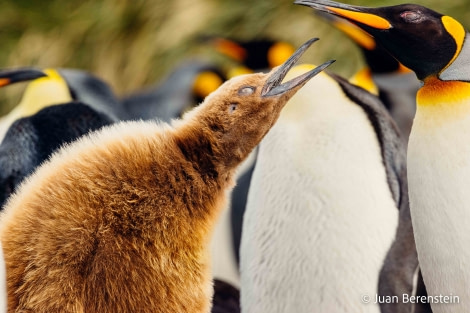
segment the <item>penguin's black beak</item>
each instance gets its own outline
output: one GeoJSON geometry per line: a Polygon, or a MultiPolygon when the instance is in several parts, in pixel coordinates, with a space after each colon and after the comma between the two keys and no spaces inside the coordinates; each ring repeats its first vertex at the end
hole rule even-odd
{"type": "Polygon", "coordinates": [[[367,27],[377,30],[387,30],[393,27],[391,24],[386,18],[381,16],[379,9],[348,5],[328,0],[295,0],[294,3],[297,4],[307,6],[317,10],[338,16],[346,19],[352,22],[362,28],[367,27]]]}
{"type": "Polygon", "coordinates": [[[1,87],[15,83],[24,81],[28,81],[47,76],[47,74],[40,70],[32,68],[20,68],[18,69],[12,69],[4,70],[0,71],[0,87],[1,87]]]}
{"type": "Polygon", "coordinates": [[[292,90],[300,88],[308,82],[313,77],[319,73],[335,61],[334,59],[326,62],[312,70],[289,81],[285,83],[281,84],[282,81],[288,72],[296,63],[304,53],[318,38],[313,38],[306,42],[285,62],[274,70],[273,74],[271,74],[262,89],[261,96],[264,97],[278,96],[292,90]]]}

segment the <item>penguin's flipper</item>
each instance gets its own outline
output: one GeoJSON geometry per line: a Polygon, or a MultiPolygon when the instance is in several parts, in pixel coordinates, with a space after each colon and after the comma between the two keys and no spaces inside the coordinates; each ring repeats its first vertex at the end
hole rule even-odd
{"type": "Polygon", "coordinates": [[[240,313],[240,293],[238,289],[227,283],[223,281],[215,279],[214,282],[214,295],[213,297],[211,313],[240,313]]]}
{"type": "Polygon", "coordinates": [[[377,134],[382,150],[382,156],[386,169],[388,183],[394,200],[400,211],[402,207],[409,206],[407,199],[408,199],[406,168],[406,157],[405,148],[401,139],[398,128],[392,118],[383,105],[379,98],[373,95],[361,88],[353,85],[343,78],[333,74],[329,74],[337,80],[346,95],[362,106],[377,134]]]}
{"type": "MultiPolygon", "coordinates": [[[[381,296],[390,296],[397,295],[401,301],[403,295],[414,296],[426,296],[427,294],[423,279],[419,269],[418,258],[413,233],[409,205],[400,210],[399,217],[399,222],[395,239],[385,259],[379,278],[379,283],[378,294],[381,296]]],[[[382,313],[410,312],[419,313],[428,313],[432,311],[428,303],[423,304],[419,303],[415,304],[411,303],[406,304],[401,302],[389,304],[385,303],[381,304],[382,313]]]]}
{"type": "Polygon", "coordinates": [[[113,119],[80,102],[72,102],[70,103],[50,106],[43,109],[31,116],[19,119],[10,126],[0,146],[0,208],[15,190],[25,177],[32,173],[36,167],[49,158],[52,153],[64,144],[69,143],[89,132],[113,123],[113,119]]]}

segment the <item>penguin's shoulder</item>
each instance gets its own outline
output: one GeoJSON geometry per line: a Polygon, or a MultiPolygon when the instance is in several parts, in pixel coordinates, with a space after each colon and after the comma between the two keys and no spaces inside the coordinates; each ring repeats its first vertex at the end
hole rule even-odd
{"type": "Polygon", "coordinates": [[[350,83],[346,79],[334,74],[329,74],[338,84],[346,96],[352,101],[361,107],[364,111],[374,129],[381,147],[382,157],[385,167],[387,176],[388,184],[392,193],[394,200],[400,209],[404,204],[404,193],[407,193],[406,188],[406,157],[405,148],[401,139],[398,128],[392,118],[379,98],[363,89],[350,83]]]}

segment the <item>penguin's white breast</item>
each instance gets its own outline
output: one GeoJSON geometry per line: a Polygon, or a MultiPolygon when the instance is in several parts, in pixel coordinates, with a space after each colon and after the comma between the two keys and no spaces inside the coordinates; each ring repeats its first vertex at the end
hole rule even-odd
{"type": "Polygon", "coordinates": [[[365,306],[360,300],[362,295],[368,294],[373,297],[377,290],[379,270],[396,232],[398,212],[388,186],[379,143],[372,126],[363,110],[357,105],[346,100],[337,86],[332,88],[331,81],[322,86],[317,77],[312,80],[313,86],[302,89],[289,103],[278,122],[268,134],[261,144],[256,168],[253,176],[244,223],[241,252],[242,286],[242,305],[250,312],[285,312],[294,309],[298,312],[311,312],[314,307],[319,312],[378,312],[378,306],[371,304],[365,306]]]}

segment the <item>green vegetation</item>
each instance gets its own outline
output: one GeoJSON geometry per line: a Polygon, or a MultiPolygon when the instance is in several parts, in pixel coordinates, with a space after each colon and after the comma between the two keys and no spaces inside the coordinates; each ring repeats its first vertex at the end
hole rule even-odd
{"type": "MultiPolygon", "coordinates": [[[[360,54],[353,44],[340,33],[312,15],[311,9],[293,4],[293,0],[148,0],[93,1],[73,0],[66,1],[60,0],[36,1],[28,0],[0,1],[0,38],[2,45],[0,52],[0,63],[2,67],[34,66],[41,67],[66,67],[87,69],[108,81],[117,94],[122,94],[156,82],[184,59],[194,57],[206,57],[226,65],[228,61],[194,40],[199,34],[216,34],[244,39],[267,36],[287,40],[297,45],[312,37],[322,38],[304,59],[310,62],[319,63],[331,58],[339,60],[330,69],[347,77],[361,66],[360,54]]],[[[435,0],[420,0],[415,2],[452,16],[465,23],[469,16],[466,0],[453,0],[452,4],[435,0]]],[[[0,90],[0,112],[8,111],[16,102],[22,86],[11,87],[0,90]]],[[[364,0],[348,0],[350,4],[373,6],[394,5],[402,2],[387,0],[368,1],[364,0]]]]}

